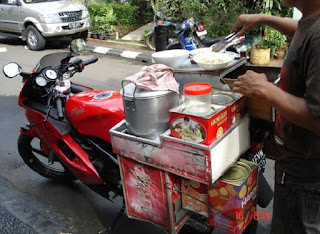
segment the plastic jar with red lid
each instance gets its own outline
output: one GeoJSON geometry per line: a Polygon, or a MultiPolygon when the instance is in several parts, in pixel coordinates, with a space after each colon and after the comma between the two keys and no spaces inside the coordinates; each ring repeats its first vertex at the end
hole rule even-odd
{"type": "Polygon", "coordinates": [[[211,85],[208,83],[191,83],[184,86],[185,104],[185,111],[183,111],[187,114],[198,116],[202,116],[209,115],[211,111],[211,85]]]}

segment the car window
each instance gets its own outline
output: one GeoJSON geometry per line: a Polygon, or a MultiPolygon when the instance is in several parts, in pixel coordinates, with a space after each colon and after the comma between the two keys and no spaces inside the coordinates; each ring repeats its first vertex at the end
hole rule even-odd
{"type": "Polygon", "coordinates": [[[17,5],[17,0],[0,0],[0,3],[6,5],[17,5]]]}

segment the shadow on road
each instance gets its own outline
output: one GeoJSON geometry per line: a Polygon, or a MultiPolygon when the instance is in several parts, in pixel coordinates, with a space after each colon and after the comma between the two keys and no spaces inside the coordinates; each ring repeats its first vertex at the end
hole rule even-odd
{"type": "MultiPolygon", "coordinates": [[[[6,44],[12,46],[27,46],[27,43],[24,41],[18,38],[12,37],[13,38],[0,36],[0,43],[2,44],[6,44]]],[[[46,49],[59,49],[66,48],[69,43],[67,43],[61,40],[56,40],[58,41],[48,41],[46,44],[46,49]]]]}

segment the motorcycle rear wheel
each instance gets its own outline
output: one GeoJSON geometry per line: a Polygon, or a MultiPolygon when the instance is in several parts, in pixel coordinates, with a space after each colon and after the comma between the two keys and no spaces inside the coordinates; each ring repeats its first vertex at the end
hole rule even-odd
{"type": "Polygon", "coordinates": [[[149,35],[145,38],[145,42],[148,48],[155,51],[156,49],[155,37],[155,33],[153,33],[149,35]]]}
{"type": "Polygon", "coordinates": [[[66,169],[59,160],[55,160],[53,165],[49,165],[48,160],[48,155],[45,155],[41,147],[41,142],[38,138],[32,137],[26,135],[20,134],[18,141],[18,150],[20,155],[24,161],[32,170],[45,177],[56,181],[63,182],[70,182],[76,180],[76,179],[67,168],[66,169]],[[34,145],[37,140],[39,143],[39,148],[34,145]],[[57,167],[53,167],[54,164],[57,167]],[[47,162],[45,163],[45,159],[47,162]]]}

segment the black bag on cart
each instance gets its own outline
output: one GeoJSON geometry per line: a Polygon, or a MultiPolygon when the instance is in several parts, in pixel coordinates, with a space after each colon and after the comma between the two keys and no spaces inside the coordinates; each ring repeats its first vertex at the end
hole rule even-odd
{"type": "Polygon", "coordinates": [[[250,122],[250,134],[251,146],[251,151],[245,156],[247,160],[253,161],[259,165],[258,192],[257,204],[262,208],[267,207],[270,203],[273,197],[273,191],[263,174],[265,169],[266,160],[266,156],[263,152],[264,142],[269,134],[267,122],[262,120],[256,119],[251,117],[250,122]]]}
{"type": "Polygon", "coordinates": [[[258,182],[259,180],[258,187],[258,197],[257,204],[262,208],[266,208],[270,203],[274,195],[274,193],[272,189],[264,176],[262,171],[259,172],[259,177],[258,182]]]}

